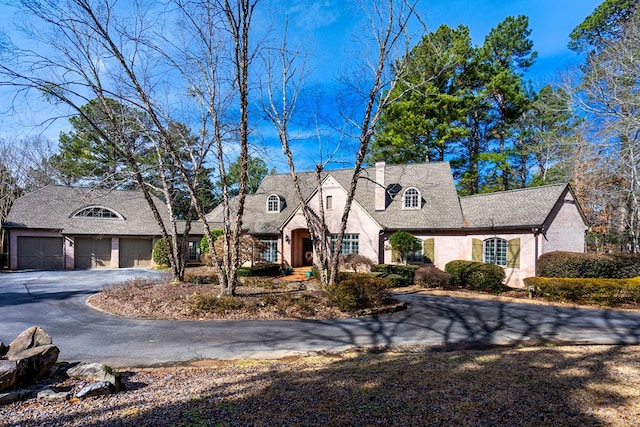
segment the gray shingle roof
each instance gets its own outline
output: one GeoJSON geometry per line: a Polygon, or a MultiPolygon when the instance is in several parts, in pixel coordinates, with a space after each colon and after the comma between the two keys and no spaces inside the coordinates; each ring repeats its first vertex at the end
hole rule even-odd
{"type": "Polygon", "coordinates": [[[552,185],[463,197],[460,200],[467,228],[519,227],[532,227],[542,226],[560,198],[568,188],[567,184],[552,185]]]}
{"type": "MultiPolygon", "coordinates": [[[[385,185],[387,189],[387,207],[385,211],[375,211],[375,168],[366,168],[362,170],[357,189],[355,199],[383,228],[394,229],[460,229],[463,225],[462,215],[449,164],[446,161],[420,164],[404,165],[386,165],[385,170],[385,185]],[[402,193],[411,186],[419,190],[421,197],[421,208],[413,210],[403,209],[402,193]]],[[[277,233],[299,205],[290,174],[277,175],[267,175],[254,195],[247,196],[245,204],[244,229],[253,234],[277,233]],[[266,200],[270,194],[278,194],[284,206],[279,213],[266,213],[266,200]]],[[[311,196],[317,187],[315,173],[311,172],[298,173],[305,199],[311,196]]],[[[322,179],[330,174],[346,189],[348,189],[352,172],[351,168],[323,172],[322,179]]],[[[217,225],[222,223],[222,211],[219,206],[206,217],[217,225]]]]}
{"type": "MultiPolygon", "coordinates": [[[[6,228],[30,228],[62,230],[65,234],[106,235],[160,235],[160,230],[147,203],[141,191],[104,190],[85,188],[76,188],[51,185],[28,194],[16,200],[13,205],[5,224],[6,228]],[[108,208],[120,214],[125,219],[109,218],[99,218],[71,217],[76,212],[88,206],[99,206],[108,208]]],[[[166,209],[161,201],[154,197],[154,201],[167,225],[166,209]]]]}

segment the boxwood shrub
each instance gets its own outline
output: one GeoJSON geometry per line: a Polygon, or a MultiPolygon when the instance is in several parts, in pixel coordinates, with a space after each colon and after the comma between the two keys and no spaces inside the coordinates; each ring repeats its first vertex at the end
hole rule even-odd
{"type": "Polygon", "coordinates": [[[620,279],[596,278],[559,278],[531,277],[524,279],[525,285],[531,290],[533,296],[555,301],[572,302],[582,304],[596,304],[604,306],[614,306],[627,303],[637,304],[640,300],[640,277],[620,279]]]}
{"type": "Polygon", "coordinates": [[[326,289],[326,293],[329,305],[334,306],[343,311],[349,312],[364,309],[377,307],[386,303],[390,300],[390,293],[388,290],[388,283],[386,279],[371,276],[364,274],[354,274],[349,277],[342,280],[330,286],[326,289]]]}
{"type": "Polygon", "coordinates": [[[414,277],[414,284],[430,288],[434,288],[451,289],[451,274],[444,272],[433,266],[427,266],[425,267],[421,267],[416,270],[414,277]]]}
{"type": "Polygon", "coordinates": [[[373,267],[372,272],[379,272],[401,276],[401,281],[397,281],[395,285],[397,287],[410,286],[413,282],[414,277],[416,270],[421,266],[415,265],[393,264],[379,264],[373,267]]]}
{"type": "Polygon", "coordinates": [[[237,275],[240,277],[261,277],[280,276],[280,265],[275,263],[269,263],[267,264],[260,264],[253,267],[247,268],[239,268],[237,271],[237,275]]]}
{"type": "Polygon", "coordinates": [[[503,268],[497,265],[471,261],[461,260],[455,260],[445,264],[445,271],[451,275],[451,285],[473,290],[500,292],[504,290],[505,273],[503,268]]]}
{"type": "Polygon", "coordinates": [[[544,277],[585,278],[627,278],[640,276],[640,256],[633,254],[615,254],[581,253],[557,251],[541,255],[538,262],[538,275],[544,277]]]}

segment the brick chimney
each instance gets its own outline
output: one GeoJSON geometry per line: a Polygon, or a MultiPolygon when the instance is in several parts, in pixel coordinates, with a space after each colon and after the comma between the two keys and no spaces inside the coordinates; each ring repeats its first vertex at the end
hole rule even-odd
{"type": "Polygon", "coordinates": [[[375,183],[376,183],[374,196],[375,198],[375,211],[384,211],[386,208],[386,197],[385,174],[385,168],[386,164],[385,161],[380,161],[375,163],[375,183]]]}

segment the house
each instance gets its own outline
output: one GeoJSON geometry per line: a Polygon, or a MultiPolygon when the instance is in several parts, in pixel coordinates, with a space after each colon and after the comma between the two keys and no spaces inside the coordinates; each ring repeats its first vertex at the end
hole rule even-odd
{"type": "MultiPolygon", "coordinates": [[[[142,192],[134,190],[110,190],[68,187],[51,185],[16,199],[4,225],[9,235],[9,269],[35,269],[50,270],[61,269],[151,267],[153,243],[161,237],[160,229],[142,192]]],[[[169,222],[163,202],[154,197],[152,198],[168,227],[169,222]]],[[[189,243],[189,256],[196,257],[199,239],[196,235],[189,243]]]]}
{"type": "MultiPolygon", "coordinates": [[[[422,241],[422,250],[410,255],[410,263],[432,263],[441,270],[450,260],[463,259],[494,263],[504,267],[510,286],[522,286],[522,278],[535,275],[538,256],[556,250],[583,252],[586,221],[569,185],[561,184],[465,197],[458,196],[449,164],[445,162],[403,165],[389,165],[380,162],[362,170],[349,217],[341,250],[341,254],[358,253],[378,263],[390,263],[398,261],[388,243],[389,237],[396,231],[407,231],[422,241]]],[[[10,265],[11,269],[34,268],[71,268],[149,266],[152,242],[159,237],[159,230],[140,192],[101,191],[51,186],[18,199],[11,211],[6,226],[10,233],[10,265]]],[[[314,256],[311,238],[289,174],[267,175],[254,195],[246,196],[242,230],[266,243],[265,261],[285,262],[294,267],[313,265],[314,256]]],[[[337,233],[345,204],[352,170],[344,169],[323,172],[321,176],[322,196],[320,201],[316,175],[311,172],[299,174],[304,199],[317,213],[322,202],[329,232],[337,233]]],[[[222,208],[218,207],[206,216],[211,228],[222,228],[222,208]]],[[[189,256],[197,259],[197,242],[200,236],[196,232],[189,242],[189,256]]]]}
{"type": "MultiPolygon", "coordinates": [[[[522,278],[536,275],[538,257],[544,253],[558,250],[583,252],[586,220],[568,183],[458,198],[449,162],[402,165],[388,165],[379,161],[375,166],[362,170],[349,218],[341,250],[341,254],[358,253],[378,263],[392,263],[397,261],[388,243],[389,237],[396,231],[407,231],[422,241],[422,251],[411,255],[409,261],[415,263],[432,263],[441,270],[451,260],[473,260],[494,263],[504,267],[509,286],[523,286],[522,278]]],[[[255,194],[246,197],[243,230],[267,243],[267,261],[286,262],[295,267],[313,265],[313,249],[305,219],[298,203],[290,174],[267,175],[255,194]]],[[[300,173],[299,177],[306,202],[317,213],[322,202],[329,232],[338,232],[352,170],[331,170],[321,175],[323,201],[319,200],[316,173],[300,173]]],[[[222,212],[219,207],[206,218],[213,224],[222,222],[222,212]]]]}

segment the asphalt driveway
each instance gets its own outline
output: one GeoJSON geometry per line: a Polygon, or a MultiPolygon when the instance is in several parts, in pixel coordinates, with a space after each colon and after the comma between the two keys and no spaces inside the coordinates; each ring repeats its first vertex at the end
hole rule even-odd
{"type": "Polygon", "coordinates": [[[346,319],[286,321],[177,321],[125,319],[96,311],[85,305],[86,298],[106,286],[139,276],[156,276],[163,273],[137,269],[33,272],[0,273],[0,340],[8,344],[19,333],[30,326],[39,325],[49,333],[61,351],[59,359],[69,361],[100,361],[116,367],[150,365],[201,359],[228,359],[246,357],[272,358],[287,355],[325,351],[339,351],[358,346],[417,345],[445,346],[524,343],[541,340],[575,343],[614,344],[640,344],[640,314],[605,310],[581,309],[460,299],[445,297],[414,295],[398,296],[408,304],[408,309],[397,313],[359,319],[346,319]]]}

